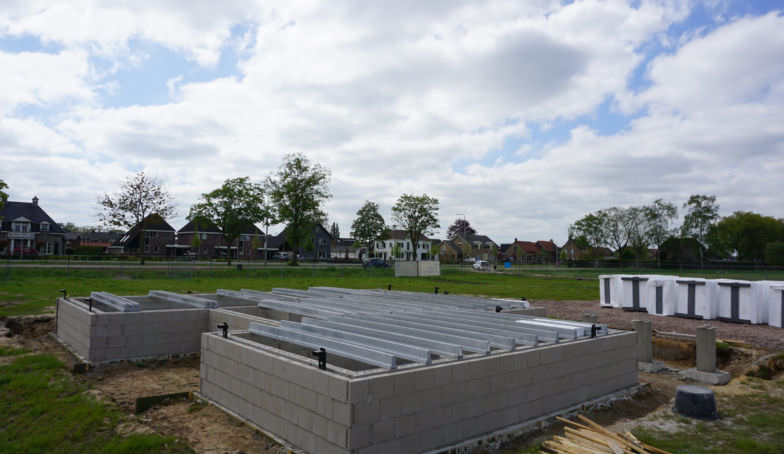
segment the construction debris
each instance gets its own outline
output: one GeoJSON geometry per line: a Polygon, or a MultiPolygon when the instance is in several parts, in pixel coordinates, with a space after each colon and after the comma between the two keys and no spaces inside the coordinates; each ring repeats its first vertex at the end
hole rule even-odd
{"type": "Polygon", "coordinates": [[[666,451],[654,447],[641,442],[630,432],[618,434],[611,432],[597,423],[582,415],[576,415],[584,424],[558,417],[558,420],[567,424],[564,428],[565,436],[555,436],[550,440],[544,442],[542,446],[543,453],[566,454],[592,454],[596,453],[619,454],[671,454],[666,451]]]}

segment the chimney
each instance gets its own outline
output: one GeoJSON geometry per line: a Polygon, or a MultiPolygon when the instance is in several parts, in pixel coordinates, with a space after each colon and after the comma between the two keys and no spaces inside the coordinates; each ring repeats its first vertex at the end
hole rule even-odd
{"type": "Polygon", "coordinates": [[[39,200],[37,196],[34,196],[32,200],[32,204],[37,207],[38,206],[38,202],[39,200]]]}

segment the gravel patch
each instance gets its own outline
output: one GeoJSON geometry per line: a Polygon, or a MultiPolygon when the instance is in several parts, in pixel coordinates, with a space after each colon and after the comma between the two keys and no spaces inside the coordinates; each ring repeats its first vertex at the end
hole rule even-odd
{"type": "Polygon", "coordinates": [[[545,307],[549,317],[580,321],[585,313],[597,313],[599,322],[617,329],[632,330],[632,320],[650,320],[655,331],[674,332],[685,334],[695,334],[697,326],[710,325],[716,329],[716,335],[718,339],[744,342],[754,347],[767,350],[776,351],[784,351],[784,329],[765,325],[736,324],[714,320],[698,320],[688,319],[671,316],[657,316],[639,312],[630,312],[617,308],[608,308],[600,307],[599,301],[562,301],[534,300],[531,306],[545,307]]]}

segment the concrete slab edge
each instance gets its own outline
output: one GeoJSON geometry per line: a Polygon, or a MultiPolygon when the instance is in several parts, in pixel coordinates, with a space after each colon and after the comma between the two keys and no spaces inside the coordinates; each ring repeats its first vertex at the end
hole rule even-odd
{"type": "Polygon", "coordinates": [[[680,375],[684,378],[705,384],[714,385],[727,385],[731,379],[730,373],[718,369],[714,372],[710,372],[700,371],[695,368],[680,371],[680,375]]]}
{"type": "Polygon", "coordinates": [[[442,447],[424,452],[424,454],[468,454],[480,446],[488,446],[493,450],[498,450],[503,443],[527,433],[546,427],[557,422],[554,417],[558,416],[565,417],[592,409],[611,405],[614,401],[630,399],[649,384],[640,382],[639,384],[610,393],[557,411],[480,436],[469,439],[453,445],[442,447]]]}

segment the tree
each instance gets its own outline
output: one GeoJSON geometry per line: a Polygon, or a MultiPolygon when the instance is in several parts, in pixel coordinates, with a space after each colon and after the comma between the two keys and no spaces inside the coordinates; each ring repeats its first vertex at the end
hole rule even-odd
{"type": "Polygon", "coordinates": [[[99,221],[106,225],[121,227],[129,229],[139,225],[141,262],[144,263],[144,249],[143,244],[146,232],[144,222],[150,215],[155,214],[163,219],[176,215],[171,195],[154,179],[147,177],[144,172],[140,173],[132,177],[127,177],[119,192],[113,195],[105,194],[103,198],[98,200],[101,208],[98,214],[99,221]]]}
{"type": "Polygon", "coordinates": [[[706,237],[711,227],[719,218],[718,212],[719,206],[716,202],[716,196],[698,195],[691,195],[688,200],[683,204],[683,208],[687,208],[688,210],[684,217],[684,221],[681,227],[681,236],[686,237],[692,236],[705,245],[706,237]]]}
{"type": "Polygon", "coordinates": [[[335,222],[333,222],[330,229],[330,233],[333,238],[335,241],[339,240],[340,236],[340,232],[338,224],[335,222]]]}
{"type": "Polygon", "coordinates": [[[385,229],[385,222],[379,211],[379,205],[373,202],[365,201],[364,205],[356,212],[356,217],[351,226],[352,232],[352,236],[363,245],[367,245],[368,255],[369,257],[373,255],[375,241],[379,239],[384,235],[385,229]]]}
{"type": "Polygon", "coordinates": [[[670,228],[671,222],[677,218],[677,208],[672,202],[665,202],[661,199],[657,199],[650,205],[642,207],[643,215],[645,219],[647,236],[650,243],[656,246],[657,250],[657,261],[661,260],[658,251],[660,247],[669,237],[673,235],[673,230],[670,228]]]}
{"type": "Polygon", "coordinates": [[[448,229],[447,234],[447,238],[450,240],[454,240],[457,236],[459,234],[465,237],[476,234],[476,230],[471,227],[469,222],[465,219],[458,218],[454,222],[448,229]]]}
{"type": "Polygon", "coordinates": [[[293,248],[291,265],[297,265],[297,253],[303,242],[312,231],[315,225],[324,222],[326,215],[322,208],[322,203],[331,197],[328,187],[330,176],[329,171],[320,165],[311,163],[303,154],[288,154],[274,176],[268,177],[267,182],[273,204],[277,209],[279,222],[287,222],[286,234],[288,241],[293,248]]]}
{"type": "Polygon", "coordinates": [[[250,182],[249,177],[242,177],[233,179],[227,179],[221,187],[201,196],[202,202],[196,204],[191,207],[188,217],[191,221],[198,221],[210,222],[219,227],[228,251],[228,265],[231,265],[231,244],[249,227],[263,220],[265,200],[263,185],[250,182]]]}
{"type": "Polygon", "coordinates": [[[4,205],[8,198],[8,194],[2,190],[8,188],[8,186],[4,181],[0,179],[0,209],[2,209],[4,205]]]}
{"type": "Polygon", "coordinates": [[[739,260],[761,261],[765,259],[766,246],[770,243],[784,240],[784,220],[749,212],[739,211],[723,218],[715,225],[708,236],[712,251],[718,251],[720,255],[726,256],[733,252],[737,252],[739,260]]]}
{"type": "Polygon", "coordinates": [[[198,259],[200,255],[201,247],[202,242],[200,232],[199,234],[198,224],[195,224],[194,233],[193,237],[191,241],[191,247],[196,249],[196,258],[198,259]]]}
{"type": "Polygon", "coordinates": [[[439,203],[437,199],[432,198],[425,194],[420,196],[403,194],[392,208],[392,217],[398,223],[407,231],[414,251],[415,260],[419,261],[420,258],[417,252],[417,246],[421,237],[427,234],[431,234],[432,229],[440,227],[437,217],[439,203]]]}
{"type": "Polygon", "coordinates": [[[569,238],[575,240],[579,247],[584,244],[591,249],[591,254],[595,259],[597,249],[604,246],[607,242],[607,235],[604,224],[605,220],[602,210],[584,216],[569,227],[569,238]]]}

